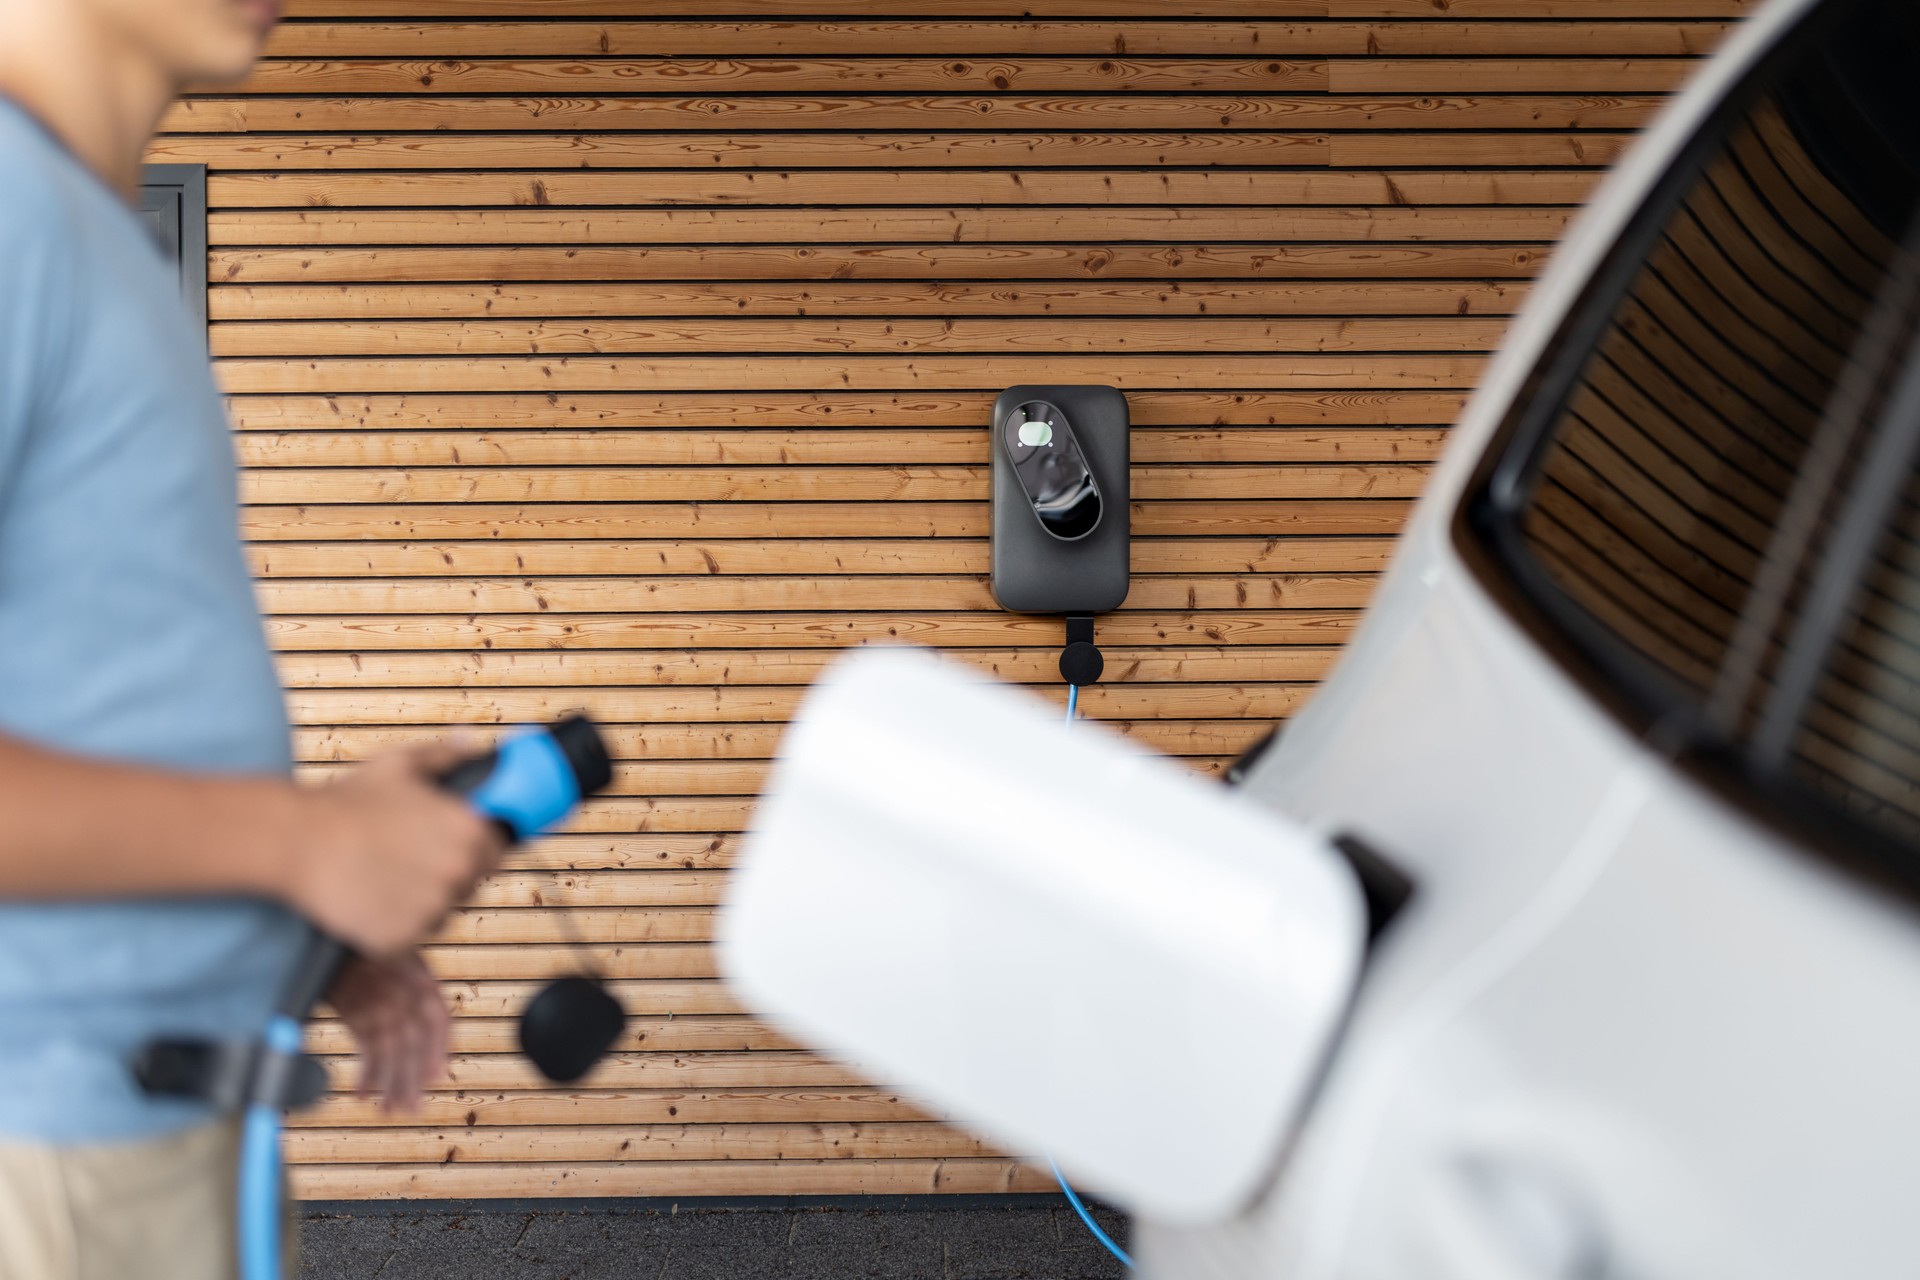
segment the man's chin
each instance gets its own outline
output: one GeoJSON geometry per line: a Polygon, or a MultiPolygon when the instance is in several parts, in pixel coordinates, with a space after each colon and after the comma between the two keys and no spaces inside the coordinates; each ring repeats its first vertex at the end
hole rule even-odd
{"type": "Polygon", "coordinates": [[[184,92],[193,93],[228,89],[246,80],[256,64],[263,40],[248,52],[225,61],[208,60],[195,67],[191,74],[184,77],[184,92]]]}

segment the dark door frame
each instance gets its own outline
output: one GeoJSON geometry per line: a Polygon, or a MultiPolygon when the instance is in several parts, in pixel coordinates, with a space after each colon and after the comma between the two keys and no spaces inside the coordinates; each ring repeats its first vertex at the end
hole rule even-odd
{"type": "Polygon", "coordinates": [[[179,270],[183,299],[204,343],[207,331],[207,167],[203,164],[151,164],[143,166],[142,211],[159,229],[171,225],[177,236],[177,243],[166,246],[172,250],[179,270]]]}

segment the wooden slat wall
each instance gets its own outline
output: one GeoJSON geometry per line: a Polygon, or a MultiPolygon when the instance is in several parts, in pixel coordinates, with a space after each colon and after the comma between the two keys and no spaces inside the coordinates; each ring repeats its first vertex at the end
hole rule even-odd
{"type": "MultiPolygon", "coordinates": [[[[1303,700],[1348,633],[1451,419],[1549,247],[1605,166],[1746,6],[1737,0],[744,0],[294,0],[260,70],[241,90],[195,95],[168,114],[152,159],[209,164],[212,343],[244,466],[245,523],[308,768],[318,774],[393,741],[589,708],[615,727],[617,796],[518,856],[430,949],[460,1011],[453,1081],[406,1124],[340,1096],[300,1123],[289,1145],[307,1197],[969,1192],[1042,1188],[1044,1179],[777,1035],[728,999],[705,940],[780,723],[837,647],[893,638],[940,646],[1057,700],[1058,622],[997,612],[986,588],[987,406],[1013,382],[1101,381],[1128,392],[1135,424],[1134,593],[1101,627],[1110,678],[1082,698],[1084,712],[1211,772],[1303,700]],[[568,969],[564,911],[639,1018],[619,1057],[581,1089],[547,1090],[511,1050],[511,1015],[539,979],[568,969]]],[[[345,1051],[341,1028],[320,1024],[320,1046],[345,1051]]]]}

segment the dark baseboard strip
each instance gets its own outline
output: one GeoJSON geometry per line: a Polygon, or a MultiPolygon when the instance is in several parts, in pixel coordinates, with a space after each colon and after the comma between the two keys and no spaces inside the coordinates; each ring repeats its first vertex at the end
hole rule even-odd
{"type": "Polygon", "coordinates": [[[481,1199],[315,1200],[299,1202],[298,1211],[306,1216],[470,1216],[484,1214],[550,1213],[645,1214],[748,1211],[931,1212],[945,1211],[1024,1210],[1055,1207],[1064,1202],[1057,1193],[1007,1193],[995,1194],[846,1195],[733,1197],[703,1197],[515,1198],[481,1199]]]}

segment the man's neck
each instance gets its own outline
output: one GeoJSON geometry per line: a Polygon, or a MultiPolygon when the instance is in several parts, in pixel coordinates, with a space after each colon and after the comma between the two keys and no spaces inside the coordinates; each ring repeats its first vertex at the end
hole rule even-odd
{"type": "Polygon", "coordinates": [[[82,6],[31,0],[0,5],[0,93],[31,114],[83,164],[131,203],[138,197],[142,159],[154,128],[178,89],[161,70],[86,14],[82,6]]]}

